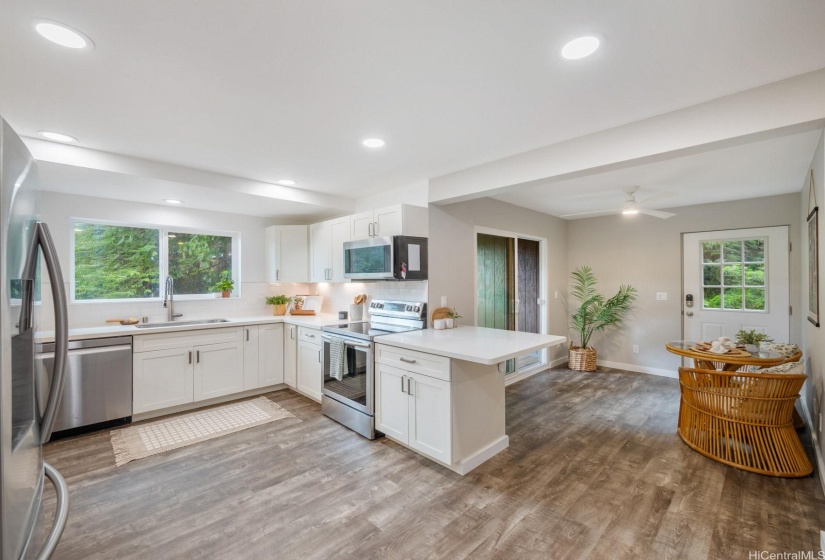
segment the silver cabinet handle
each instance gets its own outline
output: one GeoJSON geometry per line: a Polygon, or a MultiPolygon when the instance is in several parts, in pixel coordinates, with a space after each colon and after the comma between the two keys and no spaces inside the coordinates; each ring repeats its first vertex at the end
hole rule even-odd
{"type": "Polygon", "coordinates": [[[192,359],[193,355],[192,351],[189,351],[188,354],[188,363],[191,364],[192,364],[192,359]]]}
{"type": "Polygon", "coordinates": [[[250,338],[249,331],[248,327],[246,330],[245,328],[246,334],[246,342],[249,342],[250,338]]]}
{"type": "Polygon", "coordinates": [[[200,351],[196,351],[196,363],[200,363],[200,351]]]}
{"type": "Polygon", "coordinates": [[[64,530],[68,518],[69,502],[69,493],[67,485],[60,473],[53,467],[49,464],[44,462],[44,468],[45,474],[51,481],[55,488],[56,496],[56,512],[53,525],[42,547],[35,560],[47,560],[51,558],[64,530]]]}
{"type": "Polygon", "coordinates": [[[318,362],[321,363],[323,362],[322,357],[322,353],[320,350],[318,353],[318,362]]]}
{"type": "Polygon", "coordinates": [[[410,396],[414,396],[412,389],[412,381],[413,381],[411,377],[408,377],[407,380],[407,392],[410,396]]]}
{"type": "Polygon", "coordinates": [[[293,341],[295,338],[295,327],[291,327],[290,330],[290,337],[293,341]]]}
{"type": "MultiPolygon", "coordinates": [[[[34,278],[37,264],[38,247],[42,249],[43,255],[50,281],[50,286],[53,294],[55,330],[54,362],[52,380],[47,403],[40,425],[41,443],[49,442],[57,411],[65,382],[65,373],[68,354],[68,332],[67,301],[60,264],[48,226],[42,222],[37,222],[34,227],[31,243],[24,271],[24,278],[34,278]]],[[[33,328],[32,317],[28,303],[24,301],[19,326],[21,332],[33,328]]],[[[25,294],[30,298],[33,306],[34,287],[25,294]]]]}
{"type": "Polygon", "coordinates": [[[413,364],[417,363],[415,359],[404,358],[403,356],[399,358],[400,360],[401,361],[406,363],[413,364]]]}
{"type": "Polygon", "coordinates": [[[280,270],[278,269],[276,269],[276,281],[279,280],[280,280],[280,270]]]}
{"type": "Polygon", "coordinates": [[[370,237],[374,237],[375,236],[374,231],[374,222],[373,224],[372,222],[368,224],[368,234],[370,237]]]}
{"type": "Polygon", "coordinates": [[[313,334],[306,334],[307,337],[311,338],[315,338],[315,335],[313,334]]]}
{"type": "Polygon", "coordinates": [[[374,222],[373,225],[373,236],[377,237],[379,234],[379,224],[378,222],[374,222]]]}
{"type": "Polygon", "coordinates": [[[400,377],[401,383],[401,391],[402,393],[406,393],[405,386],[405,382],[406,376],[402,376],[400,377]]]}

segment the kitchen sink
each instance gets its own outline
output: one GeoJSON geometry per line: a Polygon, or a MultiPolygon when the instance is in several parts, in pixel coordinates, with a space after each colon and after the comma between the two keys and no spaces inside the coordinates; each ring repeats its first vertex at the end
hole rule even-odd
{"type": "Polygon", "coordinates": [[[206,319],[204,320],[179,321],[152,323],[143,323],[135,325],[136,328],[158,328],[184,326],[201,325],[211,324],[226,323],[231,322],[226,319],[206,319]]]}

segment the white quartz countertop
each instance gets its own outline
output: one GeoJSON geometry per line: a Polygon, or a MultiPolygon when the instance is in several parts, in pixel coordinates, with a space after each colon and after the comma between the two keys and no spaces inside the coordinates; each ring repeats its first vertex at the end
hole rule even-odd
{"type": "Polygon", "coordinates": [[[380,336],[374,341],[378,343],[487,365],[493,365],[544,348],[564,344],[567,339],[563,336],[537,334],[469,326],[460,326],[454,329],[440,330],[428,329],[380,336]]]}
{"type": "MultiPolygon", "coordinates": [[[[167,327],[140,328],[115,324],[93,327],[69,329],[69,340],[75,340],[140,335],[191,330],[199,330],[253,325],[260,324],[283,323],[314,328],[319,328],[325,325],[335,324],[339,322],[337,315],[329,314],[321,314],[313,316],[274,316],[270,315],[247,317],[223,317],[229,322],[194,325],[179,325],[167,327]]],[[[54,342],[54,331],[40,331],[37,336],[37,343],[54,342]]]]}

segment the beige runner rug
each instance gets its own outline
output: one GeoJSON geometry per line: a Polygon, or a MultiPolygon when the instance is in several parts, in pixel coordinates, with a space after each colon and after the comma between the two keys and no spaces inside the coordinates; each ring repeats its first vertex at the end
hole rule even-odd
{"type": "Polygon", "coordinates": [[[132,426],[110,432],[112,445],[114,450],[116,465],[121,466],[129,462],[225,435],[285,418],[295,416],[265,397],[259,397],[252,400],[244,401],[132,426]]]}

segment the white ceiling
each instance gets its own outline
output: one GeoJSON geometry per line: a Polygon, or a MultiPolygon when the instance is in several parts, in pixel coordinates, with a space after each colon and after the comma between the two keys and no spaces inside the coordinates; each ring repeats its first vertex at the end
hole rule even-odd
{"type": "Polygon", "coordinates": [[[4,2],[0,22],[0,113],[24,136],[46,128],[76,136],[85,147],[267,182],[287,177],[297,180],[301,188],[353,197],[426,179],[523,151],[655,115],[809,71],[825,67],[825,2],[814,0],[692,0],[688,2],[589,0],[562,0],[348,1],[288,0],[242,3],[226,0],[113,2],[109,1],[11,0],[4,2]],[[96,42],[95,51],[71,51],[47,42],[32,31],[33,17],[50,18],[82,30],[96,42]],[[604,36],[603,48],[590,58],[572,62],[560,59],[557,52],[567,40],[593,31],[604,36]],[[389,145],[375,152],[361,147],[361,139],[374,136],[385,138],[389,145]]]}
{"type": "Polygon", "coordinates": [[[771,139],[582,177],[526,187],[497,196],[493,198],[556,216],[621,209],[625,196],[623,189],[632,186],[640,186],[635,198],[642,208],[667,209],[690,205],[760,197],[800,192],[822,131],[815,130],[771,139]]]}

